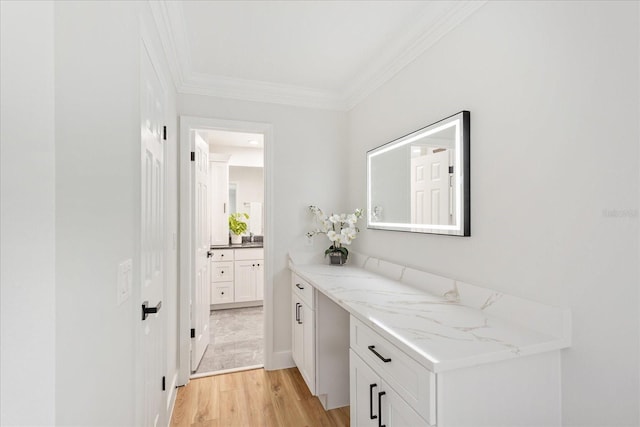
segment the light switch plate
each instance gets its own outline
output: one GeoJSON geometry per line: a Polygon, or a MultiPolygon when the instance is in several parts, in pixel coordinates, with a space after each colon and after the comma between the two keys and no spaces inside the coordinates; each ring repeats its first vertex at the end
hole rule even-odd
{"type": "Polygon", "coordinates": [[[132,285],[132,259],[127,259],[119,264],[118,268],[117,289],[117,304],[119,305],[126,301],[130,297],[131,293],[132,285]]]}

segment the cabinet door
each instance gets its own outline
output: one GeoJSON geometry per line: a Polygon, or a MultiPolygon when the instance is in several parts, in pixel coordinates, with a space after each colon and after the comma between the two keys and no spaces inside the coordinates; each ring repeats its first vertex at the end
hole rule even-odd
{"type": "Polygon", "coordinates": [[[383,382],[383,387],[384,395],[380,396],[380,400],[382,423],[388,427],[419,427],[423,426],[428,427],[431,425],[423,418],[398,394],[387,384],[383,382]]]}
{"type": "Polygon", "coordinates": [[[257,299],[256,294],[256,261],[235,261],[235,268],[234,275],[235,279],[234,288],[234,302],[253,301],[257,299]]]}
{"type": "Polygon", "coordinates": [[[304,343],[303,330],[303,325],[300,320],[300,316],[302,303],[299,297],[292,293],[292,356],[295,363],[301,370],[304,365],[304,354],[303,347],[304,343]]]}
{"type": "Polygon", "coordinates": [[[303,367],[301,371],[302,375],[306,382],[312,394],[316,396],[315,383],[316,366],[315,361],[315,313],[306,303],[302,302],[302,306],[300,310],[300,321],[302,322],[303,338],[303,367]]]}
{"type": "Polygon", "coordinates": [[[350,349],[350,425],[360,427],[377,427],[379,411],[378,404],[378,393],[382,391],[382,384],[379,376],[356,354],[350,349]]]}
{"type": "Polygon", "coordinates": [[[255,284],[256,288],[256,300],[264,300],[264,265],[263,260],[257,260],[255,270],[256,280],[255,284]]]}
{"type": "Polygon", "coordinates": [[[229,242],[228,213],[228,198],[229,191],[228,166],[228,162],[210,161],[211,189],[211,198],[212,202],[211,209],[211,245],[227,245],[229,242]]]}

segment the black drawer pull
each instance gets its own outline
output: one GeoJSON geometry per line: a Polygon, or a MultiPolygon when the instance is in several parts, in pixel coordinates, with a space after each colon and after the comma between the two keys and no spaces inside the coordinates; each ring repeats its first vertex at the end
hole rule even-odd
{"type": "Polygon", "coordinates": [[[301,290],[304,290],[304,286],[303,288],[300,284],[296,284],[296,287],[301,290]]]}
{"type": "Polygon", "coordinates": [[[384,357],[375,350],[375,346],[373,345],[368,346],[368,348],[371,352],[372,352],[380,359],[385,363],[391,362],[391,360],[390,358],[386,358],[384,357]]]}
{"type": "Polygon", "coordinates": [[[386,427],[386,426],[382,424],[382,411],[381,400],[382,396],[386,394],[387,393],[383,391],[378,393],[378,411],[379,415],[378,420],[378,426],[381,427],[386,427]]]}
{"type": "Polygon", "coordinates": [[[377,418],[377,416],[373,414],[373,388],[377,387],[377,384],[373,383],[375,384],[370,384],[370,419],[372,419],[372,420],[377,418]]]}

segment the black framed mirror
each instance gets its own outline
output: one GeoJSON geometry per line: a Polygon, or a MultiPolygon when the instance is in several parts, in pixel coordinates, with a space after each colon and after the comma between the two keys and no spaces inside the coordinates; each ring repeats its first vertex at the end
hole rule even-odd
{"type": "Polygon", "coordinates": [[[367,228],[376,229],[464,236],[470,236],[470,111],[462,111],[367,152],[367,228]]]}

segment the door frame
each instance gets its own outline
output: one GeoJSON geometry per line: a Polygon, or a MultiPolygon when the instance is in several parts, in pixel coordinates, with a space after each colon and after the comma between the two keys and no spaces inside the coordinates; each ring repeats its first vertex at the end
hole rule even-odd
{"type": "Polygon", "coordinates": [[[192,130],[206,129],[263,134],[264,140],[263,154],[264,158],[264,248],[264,321],[265,369],[269,370],[273,362],[273,316],[272,312],[273,302],[273,217],[273,155],[274,151],[273,125],[268,123],[241,121],[191,116],[180,116],[179,165],[179,212],[180,216],[179,227],[179,291],[178,346],[179,350],[178,361],[178,385],[186,385],[190,379],[191,319],[190,300],[195,278],[192,273],[191,245],[193,244],[190,233],[193,203],[191,199],[190,154],[190,134],[192,130]]]}

